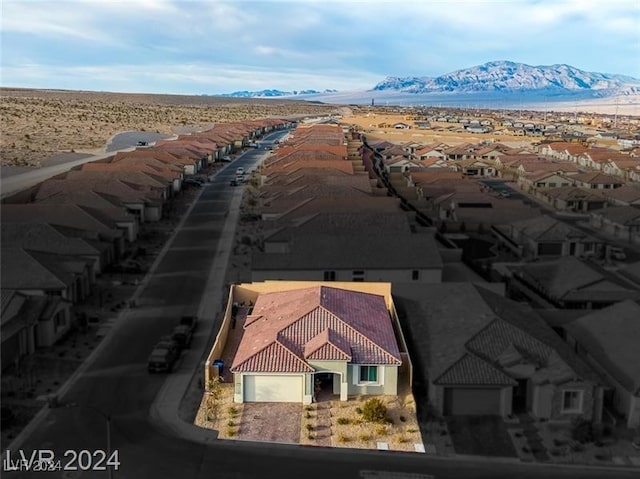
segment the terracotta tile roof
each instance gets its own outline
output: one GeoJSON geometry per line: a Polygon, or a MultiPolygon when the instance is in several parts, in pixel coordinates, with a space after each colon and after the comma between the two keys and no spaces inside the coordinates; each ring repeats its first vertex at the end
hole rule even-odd
{"type": "Polygon", "coordinates": [[[105,219],[94,214],[95,212],[88,208],[76,205],[67,205],[30,203],[28,204],[4,204],[0,207],[2,223],[48,223],[54,225],[66,226],[76,229],[96,232],[108,239],[123,237],[123,232],[119,230],[114,222],[105,219]]]}
{"type": "Polygon", "coordinates": [[[631,183],[622,186],[618,188],[608,190],[604,193],[606,197],[622,201],[625,201],[630,203],[640,201],[640,185],[631,183]]]}
{"type": "Polygon", "coordinates": [[[50,225],[45,223],[3,223],[0,229],[1,239],[1,245],[6,246],[19,247],[36,251],[43,251],[60,254],[79,255],[95,255],[99,253],[97,249],[82,238],[76,238],[64,235],[61,231],[50,225]]]}
{"type": "Polygon", "coordinates": [[[591,184],[624,184],[626,180],[624,180],[619,177],[605,174],[598,172],[587,172],[585,173],[581,173],[571,176],[576,181],[591,184]]]}
{"type": "Polygon", "coordinates": [[[549,261],[542,261],[521,266],[513,267],[523,279],[534,284],[550,298],[554,300],[572,301],[605,300],[622,300],[632,298],[640,298],[640,293],[632,285],[613,273],[605,270],[592,263],[588,263],[572,256],[568,256],[549,261]]]}
{"type": "Polygon", "coordinates": [[[304,345],[304,357],[308,360],[341,360],[350,362],[352,359],[351,352],[351,348],[347,341],[331,329],[327,328],[321,332],[304,345]]]}
{"type": "Polygon", "coordinates": [[[640,226],[640,206],[628,205],[630,206],[614,206],[592,211],[590,213],[594,215],[598,215],[618,224],[631,227],[635,227],[640,226]]]}
{"type": "Polygon", "coordinates": [[[311,354],[320,350],[323,345],[330,345],[343,353],[347,346],[351,349],[352,362],[356,364],[401,364],[400,355],[384,297],[371,294],[349,291],[323,286],[265,294],[258,296],[252,314],[260,317],[247,325],[231,367],[232,372],[291,372],[314,371],[304,360],[305,349],[310,342],[309,350],[311,354]],[[320,348],[313,350],[321,341],[320,348]]]}
{"type": "Polygon", "coordinates": [[[518,385],[516,381],[496,367],[472,354],[466,353],[439,376],[433,380],[433,383],[439,385],[453,385],[494,386],[505,385],[503,386],[518,385]]]}
{"type": "Polygon", "coordinates": [[[102,179],[98,176],[90,179],[53,179],[47,180],[41,183],[34,199],[39,202],[57,194],[70,194],[81,191],[91,191],[109,195],[118,199],[122,204],[131,203],[136,203],[155,202],[162,199],[162,194],[160,190],[133,184],[126,181],[113,179],[102,179]]]}
{"type": "MultiPolygon", "coordinates": [[[[605,190],[601,191],[585,188],[573,186],[562,186],[564,187],[551,188],[545,191],[544,195],[550,198],[558,199],[567,201],[568,200],[597,201],[604,201],[606,196],[605,190]]],[[[606,190],[607,192],[611,190],[606,190]]]]}
{"type": "Polygon", "coordinates": [[[74,280],[73,275],[58,266],[54,265],[50,262],[46,265],[32,252],[22,248],[10,247],[2,247],[0,254],[0,259],[2,274],[0,281],[2,289],[29,290],[65,290],[74,280]]]}
{"type": "Polygon", "coordinates": [[[523,235],[536,241],[562,241],[572,238],[578,238],[591,241],[596,241],[596,239],[579,229],[558,220],[547,215],[544,215],[533,218],[515,222],[506,225],[505,228],[511,232],[510,235],[515,236],[523,235]]]}

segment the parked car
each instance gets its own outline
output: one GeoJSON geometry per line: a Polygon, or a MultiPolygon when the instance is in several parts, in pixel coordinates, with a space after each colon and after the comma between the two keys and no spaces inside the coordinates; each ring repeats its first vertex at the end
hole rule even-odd
{"type": "Polygon", "coordinates": [[[161,372],[171,372],[175,364],[177,357],[171,354],[170,350],[159,348],[154,348],[151,353],[148,359],[148,370],[150,373],[161,372]]]}
{"type": "Polygon", "coordinates": [[[236,170],[236,175],[243,175],[245,171],[243,167],[238,167],[236,170]]]}
{"type": "Polygon", "coordinates": [[[231,162],[232,160],[230,156],[223,156],[221,159],[222,162],[231,162]]]}
{"type": "Polygon", "coordinates": [[[166,349],[176,356],[179,356],[181,349],[180,344],[174,339],[172,335],[164,335],[153,348],[158,349],[166,349]]]}
{"type": "Polygon", "coordinates": [[[188,326],[192,332],[193,333],[197,329],[198,317],[196,316],[182,316],[182,317],[179,324],[182,325],[188,326]]]}
{"type": "Polygon", "coordinates": [[[193,334],[189,326],[183,325],[179,325],[174,328],[172,335],[172,339],[179,345],[181,349],[189,349],[192,341],[193,334]]]}
{"type": "Polygon", "coordinates": [[[244,183],[244,175],[237,175],[235,178],[235,180],[237,184],[241,184],[244,183]]]}
{"type": "Polygon", "coordinates": [[[609,252],[612,259],[621,261],[626,259],[626,254],[622,248],[618,247],[609,247],[609,252]]]}
{"type": "Polygon", "coordinates": [[[239,183],[237,182],[235,178],[230,181],[230,186],[238,186],[239,183]]]}

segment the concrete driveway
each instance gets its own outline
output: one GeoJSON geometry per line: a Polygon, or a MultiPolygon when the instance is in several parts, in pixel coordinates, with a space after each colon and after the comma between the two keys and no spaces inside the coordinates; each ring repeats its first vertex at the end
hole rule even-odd
{"type": "Polygon", "coordinates": [[[303,407],[301,403],[244,403],[241,420],[238,431],[237,438],[241,440],[298,444],[300,440],[301,418],[303,407]]]}

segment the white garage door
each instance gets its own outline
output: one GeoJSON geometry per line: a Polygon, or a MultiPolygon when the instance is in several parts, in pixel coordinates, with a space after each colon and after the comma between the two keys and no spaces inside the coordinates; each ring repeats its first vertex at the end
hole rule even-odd
{"type": "Polygon", "coordinates": [[[244,375],[244,401],[249,402],[301,402],[303,389],[303,376],[258,375],[244,375]]]}

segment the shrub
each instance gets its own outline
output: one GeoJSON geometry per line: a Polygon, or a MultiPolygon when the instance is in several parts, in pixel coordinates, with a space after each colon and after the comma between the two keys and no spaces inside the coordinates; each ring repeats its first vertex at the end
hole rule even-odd
{"type": "Polygon", "coordinates": [[[556,446],[562,446],[566,445],[568,441],[563,439],[555,438],[553,440],[553,444],[556,446]]]}
{"type": "Polygon", "coordinates": [[[338,437],[338,442],[343,443],[350,442],[351,440],[351,438],[350,437],[343,434],[339,434],[338,437]]]}
{"type": "Polygon", "coordinates": [[[385,426],[378,426],[375,431],[376,435],[381,436],[383,436],[387,434],[387,427],[385,426]]]}
{"type": "Polygon", "coordinates": [[[314,440],[315,438],[315,436],[313,434],[309,433],[308,436],[307,436],[309,440],[314,440]]]}
{"type": "Polygon", "coordinates": [[[368,422],[382,422],[386,419],[387,409],[380,399],[376,398],[373,398],[366,401],[363,407],[362,412],[363,419],[368,422]]]}
{"type": "Polygon", "coordinates": [[[593,441],[594,437],[593,425],[590,421],[583,419],[577,419],[572,423],[571,434],[572,439],[579,442],[583,444],[593,441]]]}
{"type": "Polygon", "coordinates": [[[307,431],[313,431],[314,428],[312,424],[308,423],[304,425],[306,426],[305,427],[307,431]]]}
{"type": "Polygon", "coordinates": [[[585,450],[585,448],[583,444],[578,442],[578,443],[573,444],[571,448],[573,452],[581,452],[585,450]]]}
{"type": "Polygon", "coordinates": [[[359,406],[355,408],[355,412],[358,414],[363,414],[363,409],[359,406]]]}
{"type": "Polygon", "coordinates": [[[238,414],[238,408],[234,406],[232,406],[228,408],[228,412],[230,416],[234,416],[238,414]]]}
{"type": "Polygon", "coordinates": [[[230,427],[234,427],[236,425],[233,420],[229,420],[227,424],[230,427]]]}
{"type": "Polygon", "coordinates": [[[407,433],[417,433],[418,431],[418,429],[416,428],[408,428],[407,431],[407,433]]]}
{"type": "Polygon", "coordinates": [[[397,437],[397,442],[400,443],[407,443],[409,439],[402,435],[401,435],[397,437]]]}
{"type": "Polygon", "coordinates": [[[305,407],[305,411],[313,411],[313,407],[309,405],[308,405],[305,407]]]}
{"type": "Polygon", "coordinates": [[[399,418],[401,422],[406,422],[406,420],[407,420],[405,416],[401,415],[399,418]]]}
{"type": "Polygon", "coordinates": [[[364,433],[359,435],[359,440],[365,442],[370,441],[372,438],[373,437],[369,434],[364,433]]]}
{"type": "Polygon", "coordinates": [[[237,432],[234,428],[228,427],[226,431],[228,437],[234,437],[235,436],[237,432]]]}
{"type": "Polygon", "coordinates": [[[305,414],[305,418],[309,419],[311,418],[311,414],[308,410],[305,414]]]}
{"type": "Polygon", "coordinates": [[[344,417],[340,417],[337,419],[337,423],[340,425],[347,425],[351,422],[349,418],[344,417]]]}

